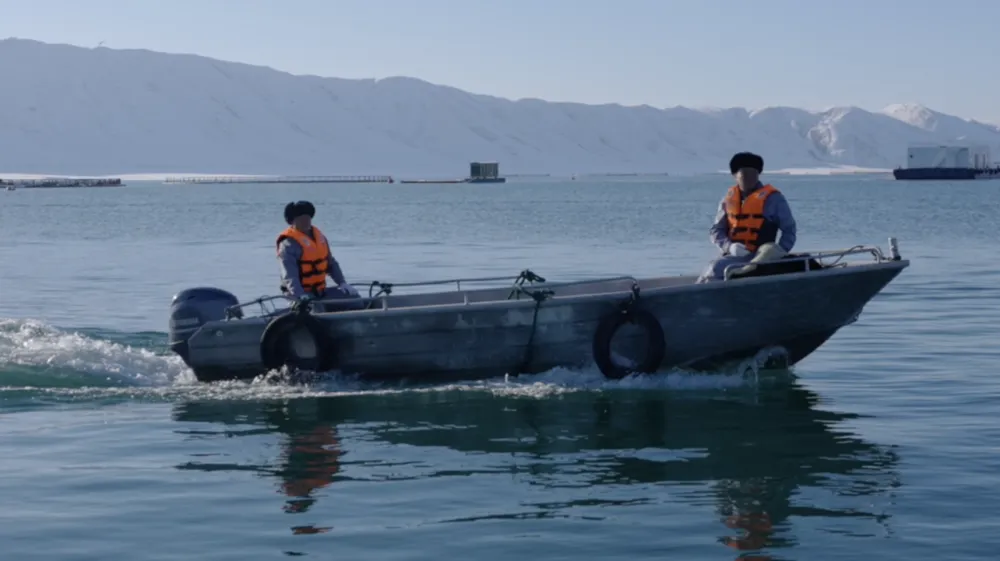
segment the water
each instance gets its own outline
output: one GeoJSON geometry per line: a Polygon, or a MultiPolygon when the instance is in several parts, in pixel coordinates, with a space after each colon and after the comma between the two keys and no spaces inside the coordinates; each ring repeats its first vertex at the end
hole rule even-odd
{"type": "Polygon", "coordinates": [[[732,372],[696,376],[676,372],[650,379],[607,382],[593,369],[421,388],[366,385],[335,377],[310,386],[197,384],[180,361],[164,352],[166,313],[171,293],[192,285],[217,285],[248,298],[274,293],[278,279],[273,247],[285,202],[307,197],[319,208],[317,223],[329,236],[350,280],[397,281],[514,274],[526,267],[552,279],[625,273],[698,273],[712,253],[706,234],[725,177],[658,181],[512,183],[503,186],[413,185],[168,186],[142,183],[119,189],[21,190],[0,194],[0,528],[4,559],[271,559],[303,555],[315,558],[424,559],[470,556],[480,559],[893,559],[916,555],[958,559],[995,559],[1000,388],[998,380],[1000,282],[992,233],[1000,229],[997,183],[904,183],[875,178],[771,178],[791,199],[800,227],[799,248],[835,248],[899,237],[902,254],[913,264],[852,324],[791,372],[765,372],[758,381],[732,372]]]}

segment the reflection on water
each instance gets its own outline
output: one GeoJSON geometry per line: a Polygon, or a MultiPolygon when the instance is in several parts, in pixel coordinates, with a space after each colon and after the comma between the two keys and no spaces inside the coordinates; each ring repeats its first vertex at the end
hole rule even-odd
{"type": "MultiPolygon", "coordinates": [[[[603,519],[616,509],[641,506],[675,516],[680,506],[699,517],[707,505],[716,513],[719,543],[741,559],[770,558],[750,554],[795,547],[798,524],[847,535],[888,533],[887,505],[898,482],[894,449],[865,442],[840,426],[853,416],[819,409],[816,395],[791,380],[746,394],[683,395],[645,391],[575,392],[547,398],[501,396],[471,391],[374,394],[290,400],[286,402],[184,402],[174,406],[175,421],[229,425],[219,432],[188,431],[201,437],[240,438],[280,433],[282,452],[264,463],[206,463],[194,458],[178,468],[200,470],[246,470],[277,479],[285,513],[306,514],[338,482],[384,482],[453,476],[514,478],[517,484],[544,488],[554,500],[519,503],[523,511],[434,520],[435,512],[422,512],[420,524],[520,518],[556,518],[603,519]],[[579,490],[607,490],[608,498],[579,498],[579,490]]],[[[295,533],[325,532],[330,526],[295,525],[295,533]]]]}

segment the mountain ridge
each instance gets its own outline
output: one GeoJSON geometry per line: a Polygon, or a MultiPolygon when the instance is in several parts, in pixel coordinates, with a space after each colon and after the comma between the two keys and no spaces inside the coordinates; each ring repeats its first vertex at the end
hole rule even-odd
{"type": "Polygon", "coordinates": [[[816,111],[780,106],[752,109],[633,106],[506,98],[467,91],[406,76],[360,79],[296,75],[266,66],[143,49],[92,48],[22,39],[0,39],[0,76],[15,87],[0,88],[0,142],[9,149],[0,152],[0,172],[64,174],[129,174],[159,172],[258,174],[405,174],[459,177],[465,175],[469,161],[500,161],[501,173],[702,173],[723,170],[733,152],[751,150],[763,155],[768,169],[832,167],[892,168],[904,164],[907,145],[919,143],[988,145],[994,154],[1000,152],[1000,126],[938,112],[914,103],[894,103],[877,112],[847,105],[816,111]]]}

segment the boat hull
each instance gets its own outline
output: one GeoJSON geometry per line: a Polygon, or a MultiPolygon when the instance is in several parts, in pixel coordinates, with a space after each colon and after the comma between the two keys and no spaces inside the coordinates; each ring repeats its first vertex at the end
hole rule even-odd
{"type": "MultiPolygon", "coordinates": [[[[321,324],[326,346],[332,347],[337,371],[373,379],[403,379],[432,382],[460,379],[478,379],[510,374],[543,372],[557,367],[577,368],[594,364],[595,335],[602,321],[631,300],[633,283],[637,283],[640,295],[633,305],[656,318],[663,332],[663,358],[658,368],[712,369],[727,361],[752,356],[764,348],[783,347],[789,364],[800,362],[846,325],[856,320],[864,306],[909,264],[902,260],[695,285],[693,277],[668,277],[634,280],[623,279],[564,286],[543,284],[555,293],[540,303],[522,295],[520,300],[506,300],[509,288],[394,296],[374,301],[376,309],[314,314],[321,324]]],[[[254,378],[266,372],[260,345],[271,317],[210,321],[195,330],[180,353],[201,381],[254,378]]]]}
{"type": "Polygon", "coordinates": [[[1000,168],[988,168],[980,169],[978,168],[901,168],[893,170],[893,175],[896,180],[967,180],[1000,179],[1000,168]]]}

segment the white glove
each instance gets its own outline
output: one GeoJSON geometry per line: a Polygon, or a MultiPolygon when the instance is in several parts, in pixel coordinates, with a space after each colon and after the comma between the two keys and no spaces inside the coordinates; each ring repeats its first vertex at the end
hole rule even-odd
{"type": "Polygon", "coordinates": [[[351,285],[347,283],[345,283],[338,285],[338,289],[348,295],[354,297],[358,297],[359,295],[358,291],[351,285]]]}
{"type": "Polygon", "coordinates": [[[744,244],[738,243],[731,243],[728,248],[727,251],[728,254],[735,257],[742,257],[750,255],[750,251],[746,248],[744,244]]]}

